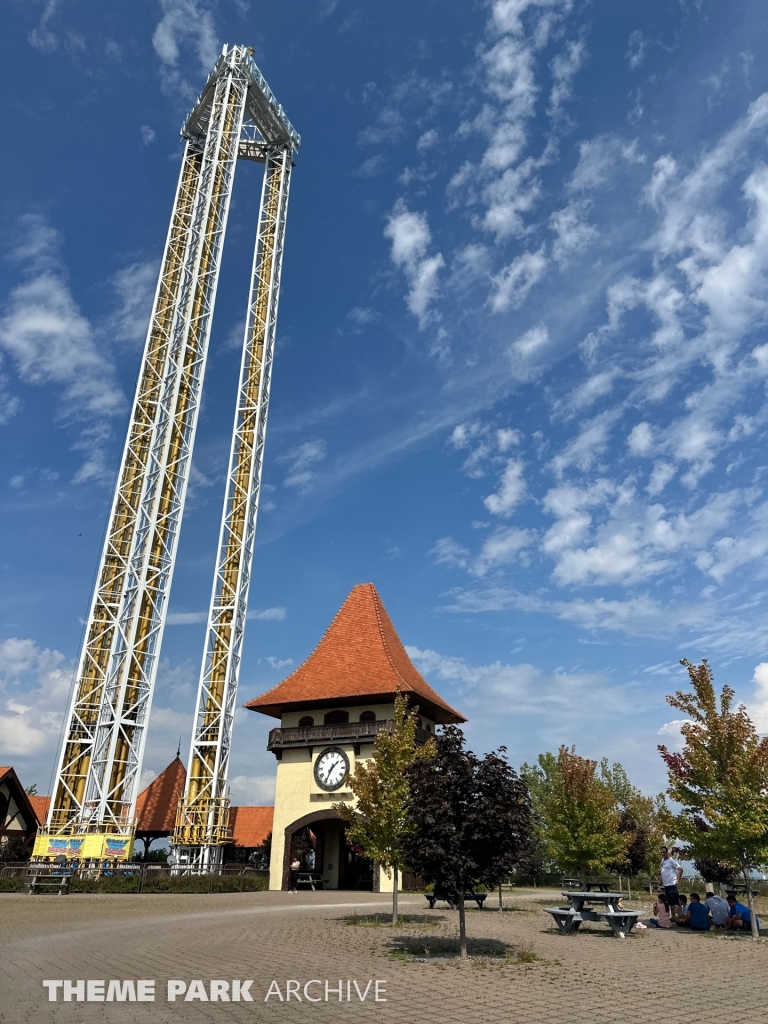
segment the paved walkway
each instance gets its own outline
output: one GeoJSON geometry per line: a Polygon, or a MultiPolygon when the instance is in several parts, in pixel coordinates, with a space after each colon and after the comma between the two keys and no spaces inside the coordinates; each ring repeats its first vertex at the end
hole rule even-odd
{"type": "Polygon", "coordinates": [[[560,896],[540,891],[506,898],[506,910],[467,911],[472,960],[461,964],[450,956],[458,916],[446,909],[427,910],[424,898],[400,897],[407,924],[395,930],[375,918],[385,918],[389,904],[376,894],[323,892],[128,896],[0,896],[0,1023],[5,1024],[90,1024],[238,1022],[380,1021],[384,1024],[556,1024],[629,1024],[659,1020],[716,1024],[763,1024],[768,1017],[768,940],[648,930],[621,941],[600,926],[587,926],[575,936],[559,937],[541,908],[560,896]],[[49,1001],[42,980],[156,980],[155,1002],[81,1002],[49,1001]],[[190,993],[211,995],[210,980],[227,981],[218,992],[232,994],[232,980],[253,982],[246,990],[254,1001],[167,1001],[167,980],[204,982],[190,993]],[[291,999],[286,1001],[286,982],[293,981],[291,999]],[[380,1001],[374,1001],[378,979],[380,1001]]]}

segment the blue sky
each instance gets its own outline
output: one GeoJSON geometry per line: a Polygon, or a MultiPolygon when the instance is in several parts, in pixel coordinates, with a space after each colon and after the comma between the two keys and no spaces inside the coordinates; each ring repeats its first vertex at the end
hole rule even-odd
{"type": "MultiPolygon", "coordinates": [[[[82,0],[16,1],[5,6],[2,46],[6,125],[0,209],[4,257],[0,271],[0,566],[0,758],[47,792],[117,468],[181,152],[177,131],[224,42],[251,44],[261,68],[303,139],[292,187],[262,505],[240,694],[244,701],[274,684],[307,656],[354,583],[374,581],[418,668],[469,719],[468,736],[477,752],[505,743],[516,765],[564,742],[591,756],[619,759],[646,792],[664,787],[657,742],[676,743],[675,714],[663,697],[684,682],[678,659],[707,657],[768,732],[768,462],[765,458],[768,286],[768,13],[760,3],[497,0],[474,3],[326,0],[138,0],[133,5],[82,0]]],[[[205,394],[145,762],[145,780],[187,747],[221,507],[261,171],[248,163],[238,169],[213,330],[205,394]]],[[[230,777],[236,802],[271,802],[274,761],[264,748],[271,720],[239,712],[230,777]]]]}

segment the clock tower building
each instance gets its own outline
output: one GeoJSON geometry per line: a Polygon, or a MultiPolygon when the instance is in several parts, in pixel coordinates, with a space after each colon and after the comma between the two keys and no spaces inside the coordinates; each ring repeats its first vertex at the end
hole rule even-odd
{"type": "Polygon", "coordinates": [[[352,590],[315,650],[299,668],[273,689],[245,704],[245,708],[279,719],[279,726],[270,731],[268,747],[278,759],[270,869],[270,889],[288,889],[289,865],[295,857],[300,861],[304,878],[322,882],[323,888],[392,891],[392,878],[345,843],[345,822],[332,806],[340,802],[354,803],[354,796],[344,781],[359,762],[371,757],[377,731],[393,727],[395,698],[398,688],[418,710],[417,743],[425,743],[438,725],[467,721],[441,698],[413,666],[373,584],[360,584],[352,590]]]}

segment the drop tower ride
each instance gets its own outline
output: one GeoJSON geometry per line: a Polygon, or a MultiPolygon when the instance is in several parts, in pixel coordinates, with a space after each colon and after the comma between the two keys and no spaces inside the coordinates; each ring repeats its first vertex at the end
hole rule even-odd
{"type": "Polygon", "coordinates": [[[186,781],[173,839],[177,862],[183,870],[216,870],[229,837],[227,775],[258,510],[291,168],[301,141],[253,60],[249,47],[225,47],[182,130],[185,148],[129,425],[68,714],[49,814],[35,842],[34,857],[63,855],[85,860],[127,858],[132,853],[138,786],[189,474],[235,166],[239,158],[265,164],[227,482],[186,781]]]}

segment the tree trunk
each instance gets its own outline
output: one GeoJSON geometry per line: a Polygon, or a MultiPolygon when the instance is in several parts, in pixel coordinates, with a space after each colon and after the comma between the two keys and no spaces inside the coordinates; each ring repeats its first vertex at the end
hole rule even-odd
{"type": "Polygon", "coordinates": [[[393,896],[392,919],[392,923],[393,927],[397,925],[398,919],[398,888],[399,884],[398,879],[398,867],[393,867],[393,896]]]}
{"type": "Polygon", "coordinates": [[[750,927],[752,939],[756,941],[759,937],[759,933],[757,925],[757,920],[754,903],[754,896],[751,876],[747,867],[742,864],[742,871],[747,891],[748,906],[750,913],[750,927]]]}
{"type": "Polygon", "coordinates": [[[502,883],[503,882],[499,881],[499,893],[498,891],[499,899],[499,912],[503,911],[503,902],[502,883]]]}
{"type": "Polygon", "coordinates": [[[630,901],[632,897],[631,892],[631,880],[630,876],[627,876],[628,894],[628,898],[630,901]]]}
{"type": "Polygon", "coordinates": [[[457,901],[459,917],[460,947],[460,955],[462,959],[467,959],[467,947],[466,928],[465,913],[464,894],[460,891],[457,901]]]}

